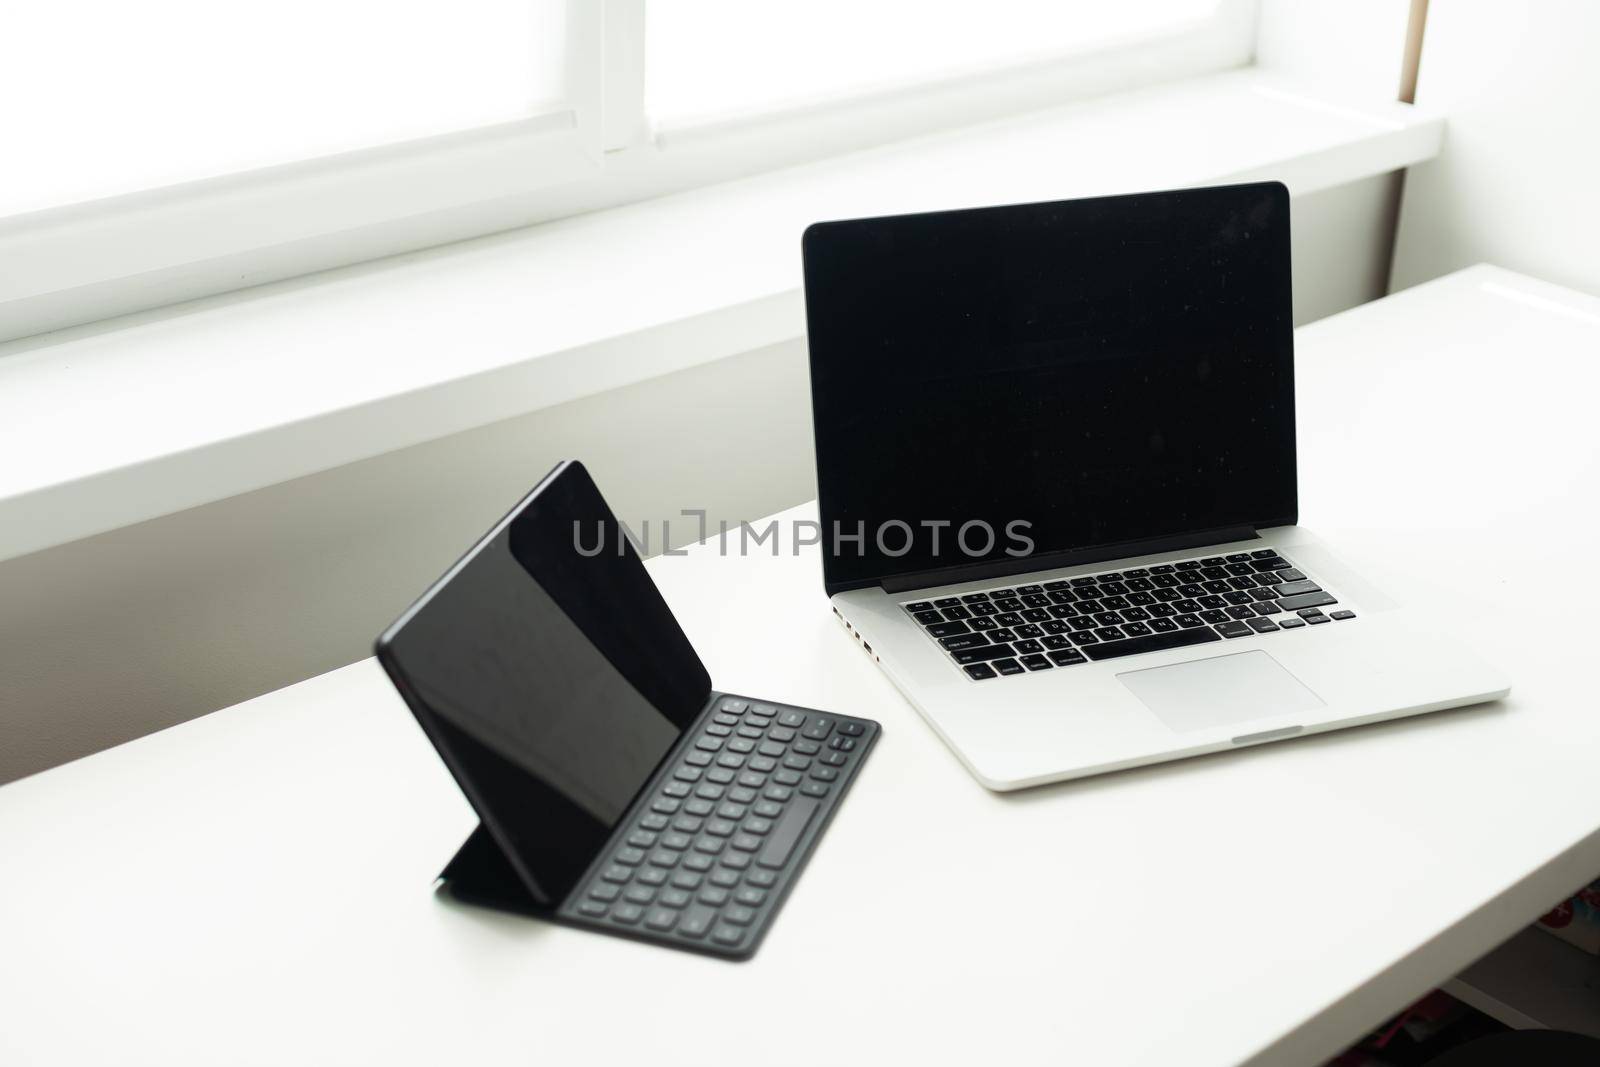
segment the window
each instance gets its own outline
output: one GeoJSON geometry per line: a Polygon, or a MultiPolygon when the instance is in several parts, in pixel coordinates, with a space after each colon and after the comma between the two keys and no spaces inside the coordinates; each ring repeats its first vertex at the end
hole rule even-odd
{"type": "Polygon", "coordinates": [[[0,192],[0,217],[526,118],[558,110],[563,106],[564,2],[553,0],[275,0],[270,4],[182,0],[52,0],[13,6],[0,24],[10,43],[0,64],[0,125],[9,162],[0,192]]]}
{"type": "Polygon", "coordinates": [[[1253,43],[1255,0],[988,0],[956,3],[939,0],[450,0],[243,0],[221,4],[199,0],[59,0],[13,8],[0,22],[0,133],[8,162],[0,176],[0,341],[504,229],[1077,98],[1248,63],[1253,43]]]}
{"type": "Polygon", "coordinates": [[[897,90],[921,84],[1070,59],[1099,48],[1198,27],[1217,10],[1217,0],[1128,0],[1120,3],[1023,0],[984,0],[980,3],[919,0],[814,0],[756,3],[745,0],[659,0],[647,8],[646,112],[654,125],[669,128],[736,119],[897,90]]]}

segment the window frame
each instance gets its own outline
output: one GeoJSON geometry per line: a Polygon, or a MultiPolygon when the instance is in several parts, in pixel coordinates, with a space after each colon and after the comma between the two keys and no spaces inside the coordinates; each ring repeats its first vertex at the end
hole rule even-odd
{"type": "Polygon", "coordinates": [[[644,77],[646,0],[567,0],[566,106],[539,117],[82,203],[0,219],[0,342],[591,211],[1091,97],[1246,65],[1253,57],[1258,0],[1223,0],[1201,24],[1135,37],[1096,51],[893,89],[715,124],[657,129],[647,120],[644,77]]]}

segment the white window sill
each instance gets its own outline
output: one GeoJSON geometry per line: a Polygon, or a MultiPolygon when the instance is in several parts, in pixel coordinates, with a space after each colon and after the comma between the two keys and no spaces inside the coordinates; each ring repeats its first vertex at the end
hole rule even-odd
{"type": "Polygon", "coordinates": [[[1316,98],[1267,73],[1248,69],[1091,101],[477,240],[0,346],[0,559],[8,558],[803,335],[799,239],[806,224],[823,219],[1268,178],[1302,194],[1409,166],[1437,154],[1443,122],[1399,104],[1349,104],[1316,98]]]}

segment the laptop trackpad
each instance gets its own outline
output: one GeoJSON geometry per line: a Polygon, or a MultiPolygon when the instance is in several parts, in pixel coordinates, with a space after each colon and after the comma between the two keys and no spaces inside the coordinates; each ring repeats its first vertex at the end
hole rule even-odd
{"type": "Polygon", "coordinates": [[[1180,733],[1318,709],[1325,703],[1264,651],[1255,650],[1118,674],[1118,679],[1168,727],[1180,733]]]}

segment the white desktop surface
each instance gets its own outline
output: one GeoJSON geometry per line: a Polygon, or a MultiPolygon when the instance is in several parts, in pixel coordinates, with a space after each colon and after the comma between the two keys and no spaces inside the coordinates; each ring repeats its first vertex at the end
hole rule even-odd
{"type": "Polygon", "coordinates": [[[365,661],[0,789],[0,1064],[870,1063],[1315,1064],[1506,937],[1600,869],[1600,714],[1593,649],[1600,617],[1588,596],[1600,492],[1600,301],[1482,266],[1300,330],[1298,364],[1302,520],[1393,596],[1425,605],[1512,676],[1508,701],[1000,796],[974,782],[831,616],[814,554],[719,558],[714,545],[649,565],[721,690],[878,718],[886,731],[754,961],[737,965],[455,904],[430,891],[431,879],[474,825],[472,813],[376,664],[365,661]]]}

